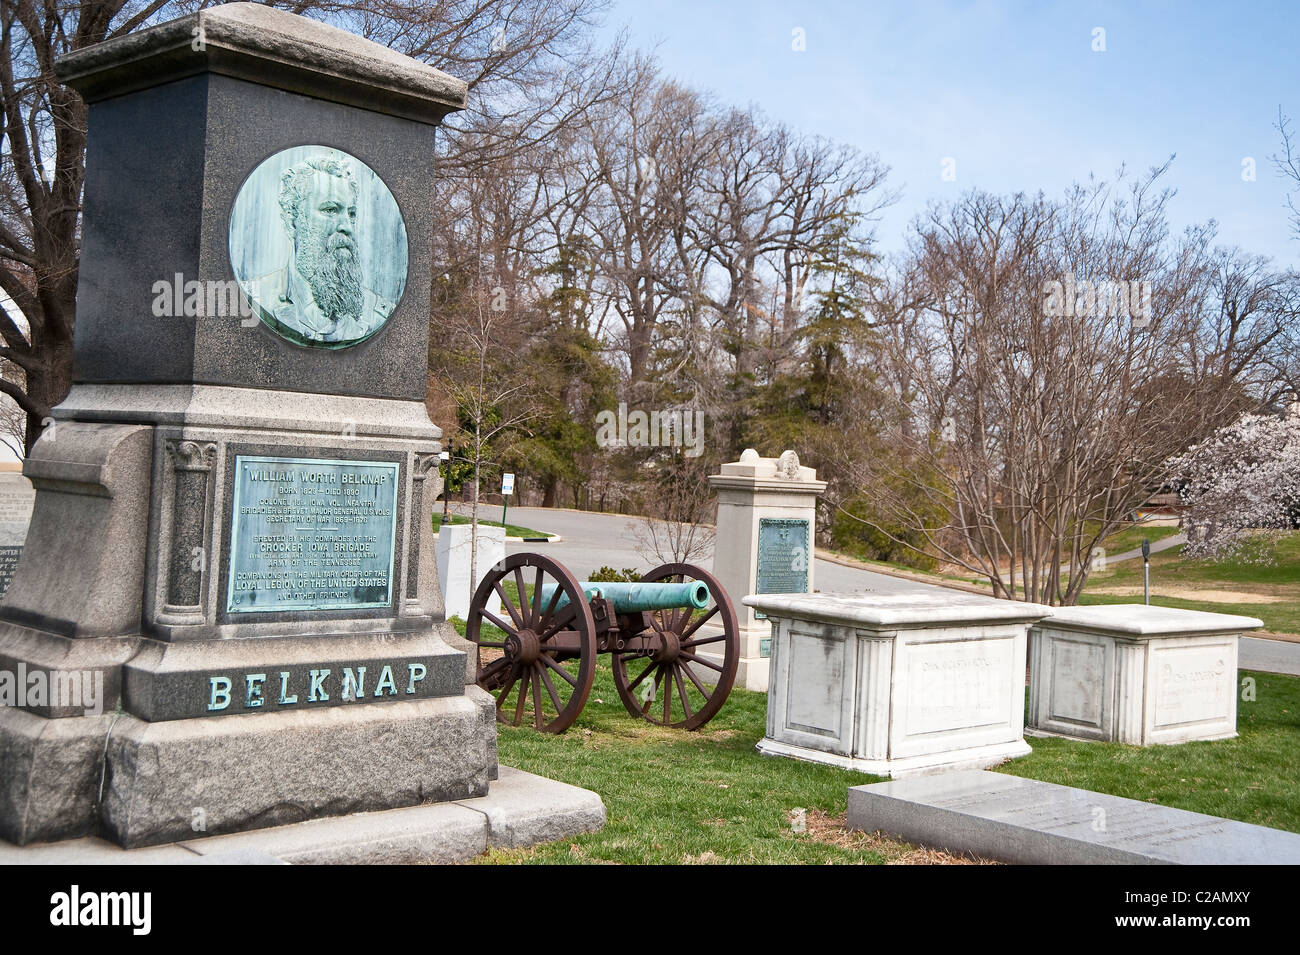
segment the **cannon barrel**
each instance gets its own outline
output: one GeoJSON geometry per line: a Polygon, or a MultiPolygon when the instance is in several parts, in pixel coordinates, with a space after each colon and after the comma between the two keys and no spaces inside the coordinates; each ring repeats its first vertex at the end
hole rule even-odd
{"type": "MultiPolygon", "coordinates": [[[[690,607],[703,610],[708,605],[710,597],[707,584],[699,581],[683,583],[599,582],[583,581],[579,583],[588,599],[599,596],[613,601],[617,613],[630,613],[690,607]]],[[[543,610],[548,606],[556,586],[551,584],[544,584],[542,590],[541,606],[543,610]]],[[[555,609],[565,606],[569,599],[562,592],[555,609]]]]}

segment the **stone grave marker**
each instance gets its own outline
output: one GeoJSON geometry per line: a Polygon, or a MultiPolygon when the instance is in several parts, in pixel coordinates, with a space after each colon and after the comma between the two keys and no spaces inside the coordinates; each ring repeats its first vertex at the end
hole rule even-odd
{"type": "MultiPolygon", "coordinates": [[[[721,465],[720,473],[709,477],[710,486],[719,496],[713,572],[736,603],[740,633],[741,655],[735,685],[751,690],[768,691],[773,631],[762,611],[739,603],[748,594],[810,593],[814,590],[815,504],[827,483],[817,480],[815,469],[802,466],[795,451],[787,450],[778,458],[763,458],[753,449],[746,449],[738,461],[721,465]]],[[[721,663],[721,656],[702,651],[701,656],[721,663]]]]}
{"type": "Polygon", "coordinates": [[[30,481],[17,471],[0,471],[0,599],[6,593],[22,554],[34,503],[35,493],[30,481]]]}
{"type": "Polygon", "coordinates": [[[1257,618],[1134,604],[1058,608],[1034,627],[1030,635],[1030,690],[1027,731],[1033,735],[1051,735],[1143,745],[1168,744],[1236,737],[1238,644],[1241,634],[1263,626],[1257,618]]]}
{"type": "MultiPolygon", "coordinates": [[[[471,598],[482,578],[498,563],[505,558],[505,528],[479,524],[477,537],[473,537],[471,525],[444,524],[437,535],[436,559],[440,586],[444,599],[446,616],[468,620],[471,598]],[[471,546],[477,550],[477,560],[473,563],[479,580],[471,582],[471,546]]],[[[486,609],[492,614],[501,614],[500,598],[494,594],[488,598],[486,609]]]]}
{"type": "Polygon", "coordinates": [[[957,592],[867,594],[749,595],[743,603],[766,613],[773,621],[772,681],[768,694],[766,734],[757,747],[764,754],[821,762],[878,775],[901,776],[991,765],[1031,752],[1023,738],[1025,653],[1028,627],[1049,612],[1048,607],[957,592]]]}

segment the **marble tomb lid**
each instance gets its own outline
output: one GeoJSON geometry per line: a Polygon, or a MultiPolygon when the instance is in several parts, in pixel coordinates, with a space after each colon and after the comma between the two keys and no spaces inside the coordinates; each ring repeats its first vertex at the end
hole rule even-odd
{"type": "Polygon", "coordinates": [[[743,598],[743,603],[772,616],[837,623],[877,629],[934,627],[948,625],[971,625],[989,622],[999,623],[1034,622],[1052,612],[1052,608],[1043,605],[1000,599],[953,591],[939,594],[921,593],[886,594],[840,593],[750,595],[743,598]]]}
{"type": "Polygon", "coordinates": [[[1228,633],[1263,628],[1263,622],[1259,619],[1242,616],[1138,604],[1114,604],[1110,605],[1080,606],[1052,608],[1049,615],[1038,624],[1042,627],[1077,629],[1140,636],[1178,635],[1208,633],[1228,633]]]}

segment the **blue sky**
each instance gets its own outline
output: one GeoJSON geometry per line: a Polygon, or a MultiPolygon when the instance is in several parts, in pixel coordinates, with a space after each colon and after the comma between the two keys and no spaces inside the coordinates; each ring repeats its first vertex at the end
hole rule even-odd
{"type": "Polygon", "coordinates": [[[633,47],[655,51],[667,75],[735,105],[753,105],[790,126],[874,151],[891,170],[888,183],[903,195],[876,228],[882,252],[900,249],[907,224],[932,199],[952,198],[969,188],[1061,194],[1071,182],[1110,177],[1124,163],[1133,174],[1177,156],[1164,182],[1178,191],[1170,208],[1174,228],[1213,218],[1219,223],[1219,243],[1271,256],[1280,264],[1300,267],[1300,242],[1292,239],[1284,204],[1287,188],[1268,160],[1281,144],[1273,127],[1280,104],[1300,131],[1300,3],[1174,2],[1089,3],[795,2],[780,0],[616,0],[605,28],[627,27],[633,47]],[[943,158],[955,158],[956,181],[942,181],[943,158]],[[1242,181],[1245,157],[1256,160],[1256,181],[1242,181]],[[792,30],[804,29],[806,50],[792,50],[792,30]],[[1092,50],[1096,27],[1104,28],[1105,52],[1092,50]]]}

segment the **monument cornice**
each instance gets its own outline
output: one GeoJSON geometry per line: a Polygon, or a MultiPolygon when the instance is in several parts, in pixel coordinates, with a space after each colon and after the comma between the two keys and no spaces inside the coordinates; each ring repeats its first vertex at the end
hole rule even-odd
{"type": "Polygon", "coordinates": [[[818,480],[795,480],[779,478],[766,478],[731,475],[710,475],[708,479],[710,487],[716,490],[756,490],[782,492],[798,494],[820,494],[827,488],[827,482],[818,480]]]}
{"type": "Polygon", "coordinates": [[[449,113],[464,108],[468,85],[441,71],[341,29],[254,3],[230,3],[204,10],[62,56],[56,63],[57,76],[90,103],[207,72],[218,74],[434,125],[449,113]]]}

